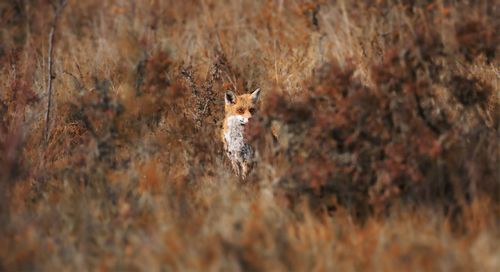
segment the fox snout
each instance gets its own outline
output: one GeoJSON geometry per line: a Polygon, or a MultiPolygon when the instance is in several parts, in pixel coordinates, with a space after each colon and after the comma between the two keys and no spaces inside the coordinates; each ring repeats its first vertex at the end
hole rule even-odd
{"type": "Polygon", "coordinates": [[[248,124],[249,120],[252,117],[250,116],[251,117],[239,116],[237,118],[239,122],[241,125],[245,125],[248,124]]]}

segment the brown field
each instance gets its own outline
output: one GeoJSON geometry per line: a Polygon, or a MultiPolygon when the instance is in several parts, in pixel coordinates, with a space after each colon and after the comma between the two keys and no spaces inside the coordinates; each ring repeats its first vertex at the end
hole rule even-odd
{"type": "Polygon", "coordinates": [[[413,1],[199,0],[142,1],[70,0],[62,9],[54,31],[53,70],[53,91],[48,138],[44,140],[49,82],[49,32],[59,0],[6,0],[0,2],[0,271],[419,271],[500,271],[500,151],[499,110],[500,98],[499,5],[493,1],[413,1]],[[257,153],[257,165],[244,183],[232,173],[218,135],[223,115],[224,91],[230,89],[239,94],[262,88],[261,105],[246,134],[257,153]]]}

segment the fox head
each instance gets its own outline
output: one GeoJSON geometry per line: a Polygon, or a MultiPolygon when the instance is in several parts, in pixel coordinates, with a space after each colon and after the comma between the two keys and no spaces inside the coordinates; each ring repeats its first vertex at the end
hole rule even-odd
{"type": "Polygon", "coordinates": [[[260,88],[258,88],[250,94],[236,95],[231,91],[226,91],[225,96],[225,109],[226,117],[234,116],[238,118],[243,125],[248,123],[249,119],[256,113],[256,105],[258,101],[260,94],[260,88]]]}

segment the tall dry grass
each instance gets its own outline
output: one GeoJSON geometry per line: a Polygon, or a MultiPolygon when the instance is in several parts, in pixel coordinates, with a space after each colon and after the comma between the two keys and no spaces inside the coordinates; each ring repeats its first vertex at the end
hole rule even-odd
{"type": "Polygon", "coordinates": [[[500,267],[500,196],[498,110],[499,99],[498,8],[493,1],[466,2],[446,1],[217,1],[68,1],[57,28],[54,56],[54,100],[48,145],[43,144],[44,117],[47,97],[47,40],[53,10],[48,0],[12,1],[0,2],[0,271],[63,270],[189,270],[354,271],[428,270],[497,271],[500,267]],[[263,90],[261,108],[247,135],[257,151],[258,162],[247,183],[241,183],[231,171],[218,138],[223,112],[223,92],[229,88],[241,93],[259,87],[263,90]]]}

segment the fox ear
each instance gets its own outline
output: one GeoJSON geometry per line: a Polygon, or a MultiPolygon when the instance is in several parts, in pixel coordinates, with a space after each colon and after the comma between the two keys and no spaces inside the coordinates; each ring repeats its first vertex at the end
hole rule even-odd
{"type": "Polygon", "coordinates": [[[236,101],[236,97],[234,93],[232,91],[228,90],[225,93],[225,103],[228,104],[234,104],[236,101]]]}
{"type": "Polygon", "coordinates": [[[251,95],[253,102],[257,102],[260,96],[260,88],[258,88],[252,92],[251,95]]]}

